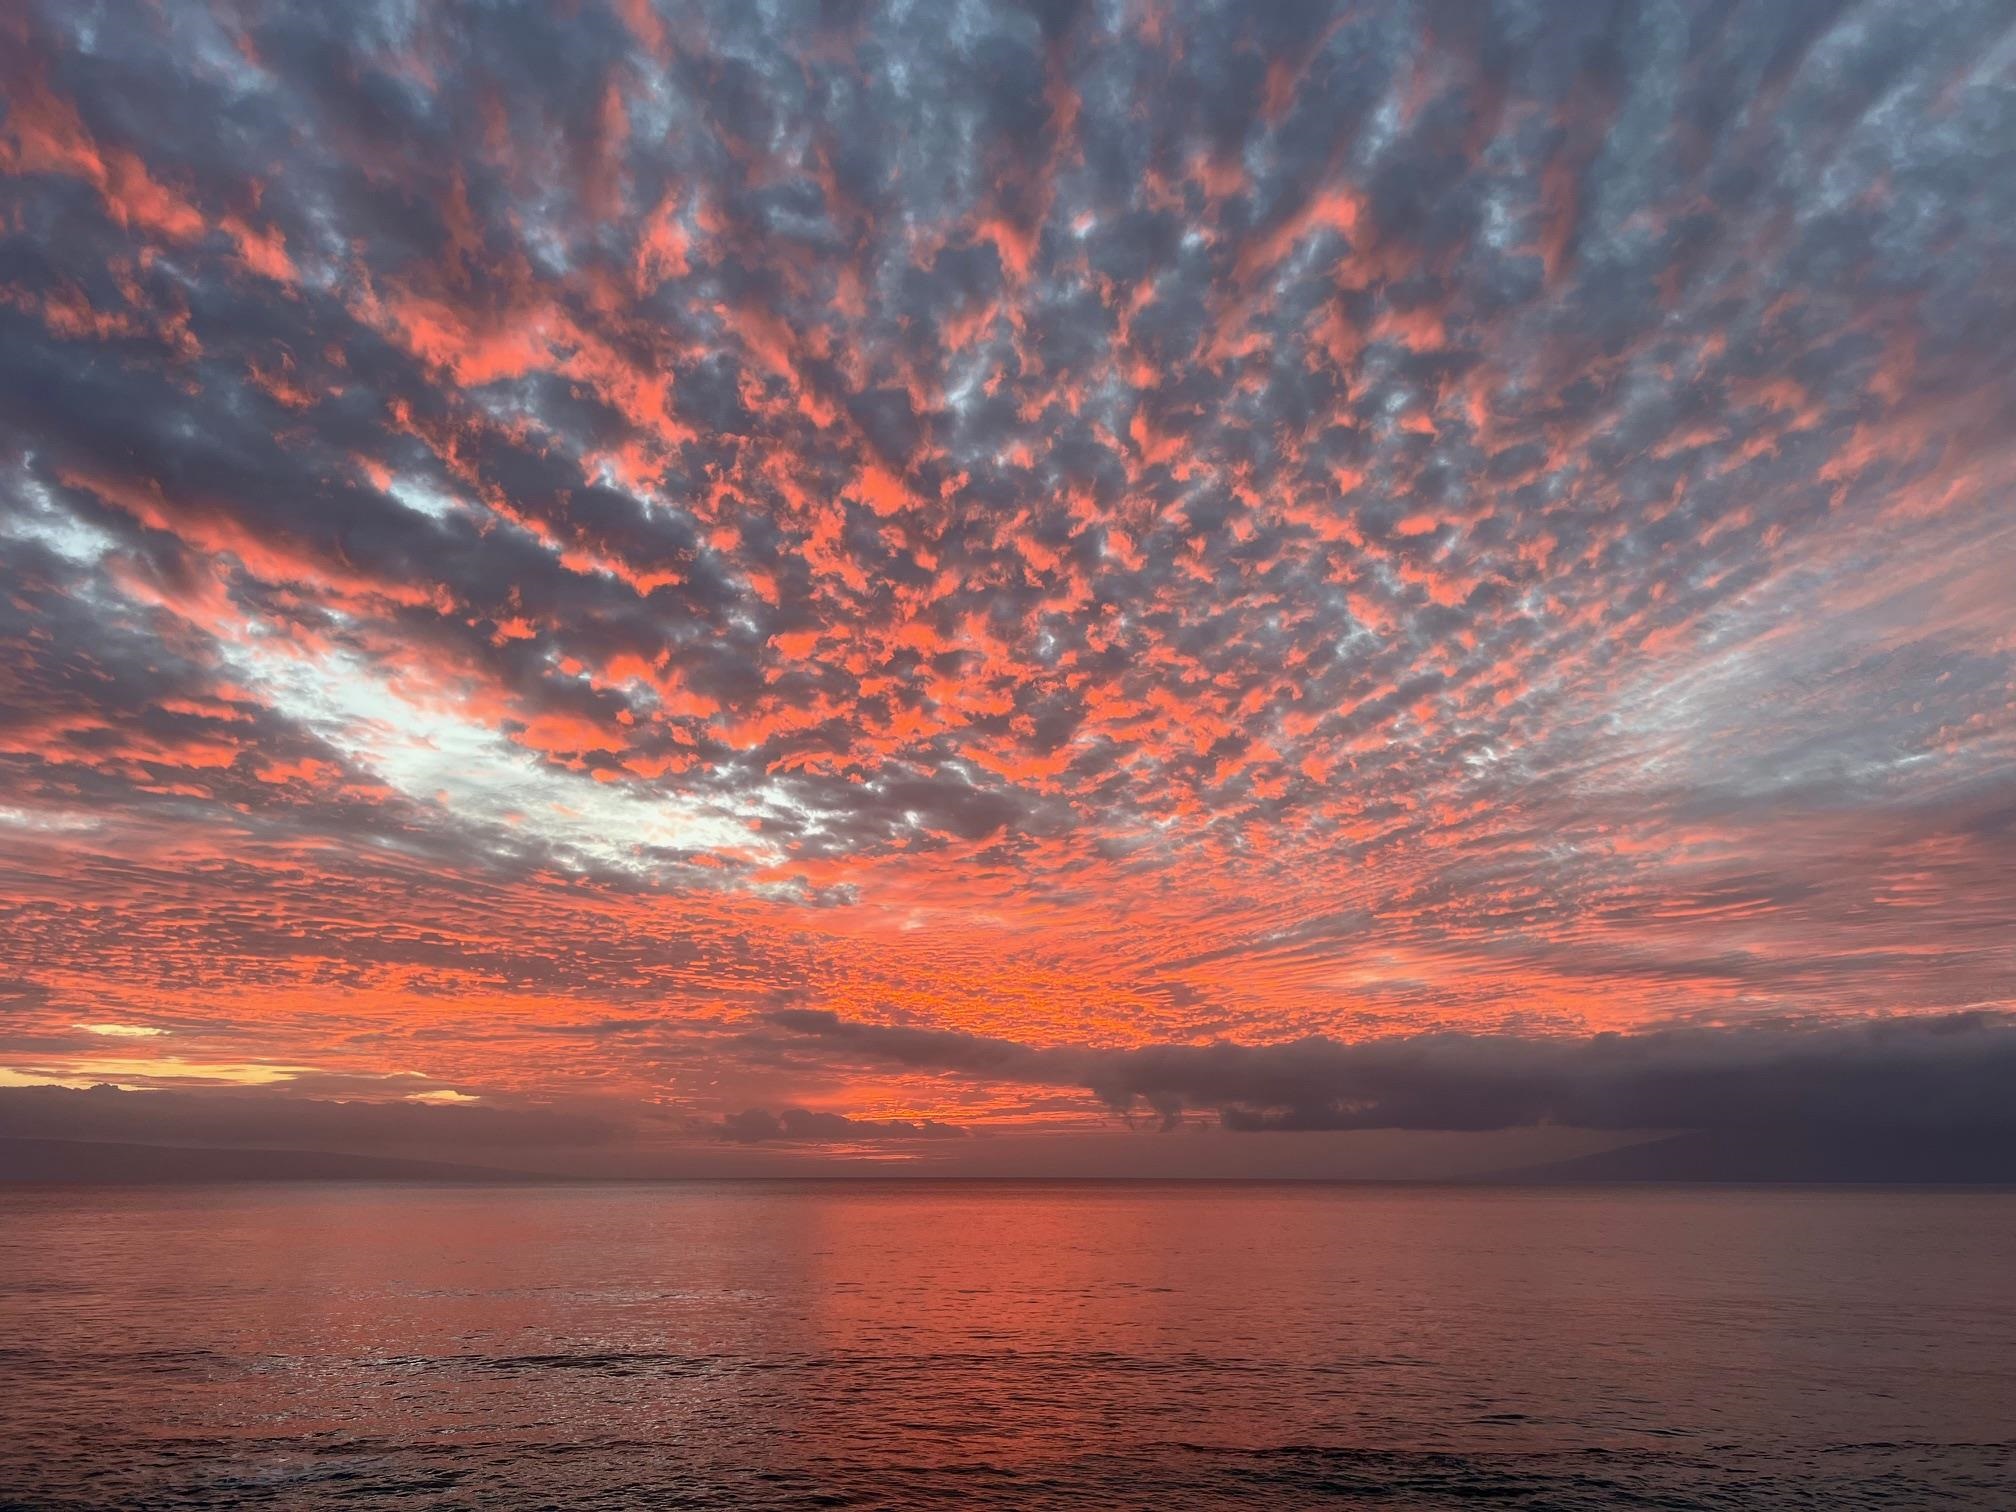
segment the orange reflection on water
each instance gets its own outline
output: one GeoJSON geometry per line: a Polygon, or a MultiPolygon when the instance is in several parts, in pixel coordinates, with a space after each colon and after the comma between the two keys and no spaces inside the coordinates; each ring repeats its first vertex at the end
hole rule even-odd
{"type": "Polygon", "coordinates": [[[887,1497],[971,1483],[1008,1504],[1041,1504],[1031,1487],[1119,1476],[1129,1483],[1216,1484],[1257,1455],[1350,1463],[1401,1477],[1455,1456],[1470,1474],[1544,1476],[1565,1456],[1622,1455],[1654,1482],[1681,1449],[1719,1443],[1717,1464],[1811,1475],[1841,1445],[1913,1445],[1923,1475],[2000,1441],[2016,1391],[2016,1326],[2004,1266],[2016,1242],[2016,1197],[2000,1194],[1395,1189],[1379,1187],[806,1182],[508,1189],[348,1187],[17,1193],[0,1196],[0,1440],[37,1450],[0,1468],[53,1496],[88,1482],[140,1500],[168,1488],[198,1503],[254,1474],[312,1497],[333,1473],[343,1486],[597,1490],[686,1487],[749,1505],[829,1484],[887,1497]]]}

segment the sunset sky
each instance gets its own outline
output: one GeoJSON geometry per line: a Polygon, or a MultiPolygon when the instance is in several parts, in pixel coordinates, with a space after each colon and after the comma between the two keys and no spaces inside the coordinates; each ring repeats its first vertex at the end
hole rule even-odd
{"type": "Polygon", "coordinates": [[[1212,1161],[1324,1131],[2002,1123],[2016,1042],[2016,12],[2000,0],[1883,4],[893,4],[263,5],[42,0],[0,20],[0,1133],[439,1150],[494,1164],[570,1150],[946,1163],[991,1140],[1211,1140],[1212,1161]]]}

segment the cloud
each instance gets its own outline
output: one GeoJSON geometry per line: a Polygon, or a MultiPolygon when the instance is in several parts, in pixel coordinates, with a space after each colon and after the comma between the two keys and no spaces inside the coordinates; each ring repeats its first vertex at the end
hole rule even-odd
{"type": "Polygon", "coordinates": [[[1123,1115],[1145,1104],[1173,1128],[1190,1109],[1213,1109],[1230,1131],[1441,1130],[1479,1131],[1545,1125],[1593,1129],[1820,1129],[1974,1131],[2016,1137],[2016,1113],[2006,1092],[2016,1065],[2016,1017],[1986,1014],[1831,1025],[1759,1025],[1566,1038],[1443,1033],[1346,1043],[1318,1035],[1272,1045],[1166,1045],[1114,1050],[1031,1046],[961,1033],[849,1022],[816,1010],[784,1010],[770,1016],[777,1028],[853,1059],[996,1081],[1083,1088],[1123,1115]]]}
{"type": "Polygon", "coordinates": [[[966,1136],[966,1129],[932,1120],[909,1121],[899,1120],[882,1121],[857,1119],[830,1112],[788,1107],[777,1113],[755,1108],[724,1117],[716,1128],[720,1138],[747,1144],[773,1140],[840,1143],[864,1141],[958,1139],[966,1136]]]}
{"type": "Polygon", "coordinates": [[[131,1091],[101,1084],[93,1087],[0,1087],[0,1136],[210,1146],[342,1150],[421,1150],[439,1153],[466,1148],[497,1152],[608,1146],[626,1132],[621,1120],[593,1113],[560,1109],[508,1108],[410,1101],[335,1100],[265,1094],[188,1091],[131,1091]]]}
{"type": "MultiPolygon", "coordinates": [[[[1013,3],[776,8],[730,0],[465,10],[374,1],[135,8],[117,25],[64,0],[26,0],[0,34],[0,1076],[78,1070],[77,1024],[163,1027],[184,1067],[448,1068],[488,1103],[583,1085],[709,1119],[796,1099],[950,1113],[927,1076],[871,1091],[720,1060],[736,1031],[782,1000],[1013,1047],[1133,1046],[1499,1042],[1506,1065],[1599,1030],[1796,1017],[1855,1019],[2012,1007],[2016,904],[2016,456],[2016,172],[2005,0],[1892,5],[1013,3]]],[[[1282,1070],[1257,1102],[1189,1087],[1182,1055],[1152,1093],[1282,1119],[1360,1116],[1282,1070]]],[[[1043,1084],[1138,1092],[1126,1063],[1043,1084]]],[[[1526,1116],[1478,1072],[1475,1107],[1526,1116]]]]}

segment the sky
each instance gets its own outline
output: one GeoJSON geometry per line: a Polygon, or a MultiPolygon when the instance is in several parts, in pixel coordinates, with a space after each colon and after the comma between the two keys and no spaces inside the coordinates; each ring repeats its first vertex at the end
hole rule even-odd
{"type": "Polygon", "coordinates": [[[944,1170],[1138,1162],[1232,1173],[1338,1160],[1351,1141],[1716,1127],[1965,1128],[2016,1138],[2016,422],[2016,13],[2000,0],[1715,4],[656,3],[417,6],[26,2],[0,23],[0,1133],[459,1151],[474,1159],[756,1169],[852,1160],[944,1170]]]}

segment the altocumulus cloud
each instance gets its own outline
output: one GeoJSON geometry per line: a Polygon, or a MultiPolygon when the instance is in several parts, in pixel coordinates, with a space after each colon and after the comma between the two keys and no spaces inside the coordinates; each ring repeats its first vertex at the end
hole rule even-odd
{"type": "Polygon", "coordinates": [[[2007,1058],[2001,1028],[1644,1035],[1679,1020],[1856,1019],[2016,1006],[2016,510],[2016,109],[2008,2],[904,0],[828,5],[695,0],[416,6],[403,0],[107,6],[12,0],[0,16],[0,1080],[188,1084],[197,1068],[266,1067],[271,1100],[359,1097],[404,1066],[449,1070],[473,1108],[306,1116],[462,1128],[573,1090],[778,1136],[800,1103],[1061,1122],[1098,1105],[1221,1110],[1230,1126],[1760,1117],[1773,1108],[1888,1119],[1975,1102],[1962,1057],[2007,1058]],[[784,1001],[949,1037],[865,1042],[761,1021],[784,1001]],[[907,1085],[849,1090],[819,1056],[912,1066],[907,1085]],[[1036,1095],[932,1100],[941,1064],[1036,1095]]]}

